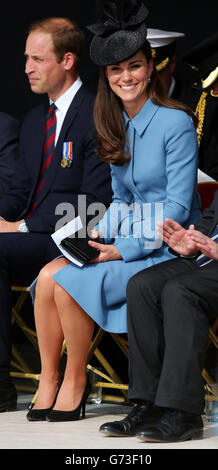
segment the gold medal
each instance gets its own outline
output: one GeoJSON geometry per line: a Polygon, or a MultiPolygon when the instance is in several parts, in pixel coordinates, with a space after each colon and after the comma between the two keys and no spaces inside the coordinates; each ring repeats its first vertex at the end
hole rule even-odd
{"type": "Polygon", "coordinates": [[[67,166],[67,161],[64,157],[61,162],[61,164],[62,168],[66,168],[67,166]]]}

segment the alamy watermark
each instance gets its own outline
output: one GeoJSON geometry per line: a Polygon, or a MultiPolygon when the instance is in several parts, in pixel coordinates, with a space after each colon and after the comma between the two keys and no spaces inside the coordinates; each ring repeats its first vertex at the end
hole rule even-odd
{"type": "Polygon", "coordinates": [[[76,210],[73,204],[65,202],[58,204],[56,208],[55,215],[60,217],[56,224],[55,230],[59,229],[79,215],[82,221],[83,228],[79,232],[79,237],[86,238],[87,232],[90,237],[92,229],[96,227],[99,232],[106,238],[114,239],[118,237],[127,238],[141,239],[145,249],[157,249],[161,247],[163,242],[156,234],[156,228],[157,222],[163,222],[163,203],[140,203],[136,202],[131,204],[113,202],[108,209],[103,203],[95,202],[87,205],[86,195],[79,195],[76,210]]]}

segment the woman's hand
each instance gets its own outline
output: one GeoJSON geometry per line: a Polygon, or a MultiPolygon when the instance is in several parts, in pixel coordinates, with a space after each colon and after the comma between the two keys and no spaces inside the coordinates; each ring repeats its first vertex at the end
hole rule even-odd
{"type": "MultiPolygon", "coordinates": [[[[109,261],[117,260],[121,260],[122,258],[117,248],[113,245],[107,245],[90,240],[89,242],[88,242],[90,246],[99,250],[100,254],[95,258],[88,263],[99,263],[109,261]]],[[[91,233],[92,238],[96,238],[99,236],[101,236],[98,231],[94,229],[91,233]]]]}

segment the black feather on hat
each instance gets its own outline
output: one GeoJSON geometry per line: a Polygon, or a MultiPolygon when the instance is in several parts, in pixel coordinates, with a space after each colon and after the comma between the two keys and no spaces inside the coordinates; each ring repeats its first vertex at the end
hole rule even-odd
{"type": "Polygon", "coordinates": [[[87,28],[95,34],[90,47],[90,56],[93,62],[97,65],[107,65],[119,63],[131,57],[139,50],[146,40],[147,29],[145,21],[148,15],[148,10],[142,2],[141,0],[113,0],[105,2],[103,9],[105,20],[103,23],[98,23],[90,25],[87,28]]]}

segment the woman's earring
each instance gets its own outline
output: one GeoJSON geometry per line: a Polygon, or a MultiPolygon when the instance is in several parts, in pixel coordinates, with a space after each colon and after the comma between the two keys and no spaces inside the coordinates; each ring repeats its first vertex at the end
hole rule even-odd
{"type": "Polygon", "coordinates": [[[151,78],[149,76],[148,81],[148,83],[151,83],[151,78]]]}

